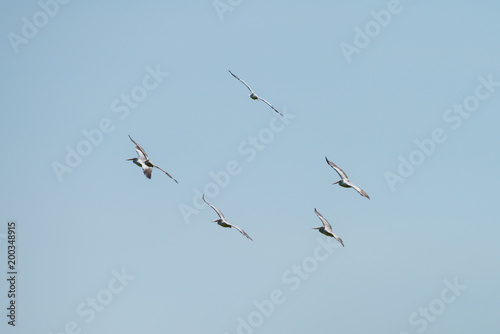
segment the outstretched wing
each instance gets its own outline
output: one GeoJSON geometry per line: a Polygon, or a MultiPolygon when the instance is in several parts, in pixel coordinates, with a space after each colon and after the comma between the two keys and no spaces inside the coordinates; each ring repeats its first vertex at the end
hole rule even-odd
{"type": "Polygon", "coordinates": [[[225,221],[225,218],[222,213],[221,211],[220,211],[208,202],[205,200],[204,195],[202,197],[203,201],[211,207],[218,215],[220,219],[224,219],[225,221]]]}
{"type": "Polygon", "coordinates": [[[242,229],[237,226],[231,224],[231,226],[238,230],[241,233],[249,239],[253,241],[253,239],[242,229]]]}
{"type": "Polygon", "coordinates": [[[349,181],[350,186],[356,190],[360,195],[365,197],[369,199],[370,199],[370,198],[364,190],[355,185],[350,182],[349,181]]]}
{"type": "Polygon", "coordinates": [[[332,162],[327,159],[327,157],[325,157],[325,158],[327,162],[339,175],[343,180],[348,179],[348,178],[345,172],[332,162]]]}
{"type": "Polygon", "coordinates": [[[177,183],[179,182],[175,179],[167,172],[158,166],[156,165],[153,166],[159,169],[165,173],[167,175],[173,180],[177,183]]]}
{"type": "Polygon", "coordinates": [[[343,247],[345,247],[341,238],[336,235],[332,232],[333,237],[339,242],[340,242],[343,247]]]}
{"type": "Polygon", "coordinates": [[[282,116],[284,116],[276,109],[268,102],[264,99],[260,97],[257,97],[257,98],[265,103],[270,107],[277,113],[282,116]]]}
{"type": "Polygon", "coordinates": [[[142,167],[144,175],[149,179],[151,179],[152,172],[152,168],[145,165],[140,166],[142,167]]]}
{"type": "Polygon", "coordinates": [[[148,160],[148,157],[146,153],[142,147],[132,139],[130,135],[129,136],[129,137],[131,140],[136,146],[136,150],[140,159],[141,160],[146,161],[144,160],[148,160]]]}
{"type": "Polygon", "coordinates": [[[253,92],[249,85],[237,76],[233,74],[230,70],[228,70],[232,76],[239,80],[241,82],[247,87],[250,92],[250,93],[254,93],[253,92]]]}
{"type": "Polygon", "coordinates": [[[322,222],[326,230],[328,230],[330,232],[332,231],[332,227],[331,226],[325,218],[318,212],[316,208],[315,207],[315,212],[318,217],[322,222]]]}

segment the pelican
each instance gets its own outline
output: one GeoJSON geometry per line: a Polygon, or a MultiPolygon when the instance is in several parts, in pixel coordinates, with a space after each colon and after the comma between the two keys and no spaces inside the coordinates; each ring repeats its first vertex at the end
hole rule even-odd
{"type": "Polygon", "coordinates": [[[152,167],[155,167],[161,170],[173,180],[177,183],[179,182],[173,178],[170,174],[158,166],[152,163],[149,159],[146,153],[142,147],[132,139],[129,134],[130,141],[131,140],[136,146],[136,150],[139,157],[140,158],[136,158],[126,159],[126,161],[133,161],[133,163],[137,165],[143,169],[143,172],[145,176],[149,179],[151,179],[152,169],[152,167]]]}
{"type": "Polygon", "coordinates": [[[348,178],[345,172],[332,162],[327,159],[327,157],[325,157],[328,164],[338,173],[341,178],[342,179],[332,184],[334,185],[338,183],[340,186],[347,188],[354,188],[360,195],[370,199],[370,198],[364,190],[358,187],[351,182],[348,178]]]}
{"type": "Polygon", "coordinates": [[[231,228],[232,227],[236,229],[249,239],[253,241],[253,240],[245,231],[238,227],[229,223],[221,212],[216,208],[204,199],[204,194],[203,194],[202,198],[204,202],[210,206],[218,215],[220,219],[213,220],[213,222],[217,222],[220,226],[227,228],[231,228]]]}
{"type": "Polygon", "coordinates": [[[337,241],[341,243],[344,248],[343,240],[333,233],[331,225],[328,222],[315,208],[315,212],[316,214],[322,222],[323,224],[323,226],[314,228],[312,229],[318,229],[320,233],[321,233],[327,236],[335,238],[337,241]]]}
{"type": "Polygon", "coordinates": [[[254,100],[260,100],[267,104],[270,107],[277,113],[282,116],[284,116],[268,102],[264,99],[256,95],[248,84],[241,79],[237,76],[233,74],[230,70],[228,70],[231,74],[234,77],[244,84],[247,87],[251,94],[248,96],[254,100]]]}

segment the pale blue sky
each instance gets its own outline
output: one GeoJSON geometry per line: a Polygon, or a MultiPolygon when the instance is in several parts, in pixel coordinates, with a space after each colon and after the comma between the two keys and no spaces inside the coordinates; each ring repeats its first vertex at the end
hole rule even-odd
{"type": "Polygon", "coordinates": [[[500,270],[497,209],[500,88],[500,45],[494,36],[500,31],[499,2],[361,1],[215,1],[227,11],[218,14],[212,1],[138,3],[130,1],[56,3],[44,0],[46,15],[39,3],[0,2],[2,40],[0,133],[6,161],[0,166],[0,257],[5,259],[7,221],[14,219],[18,225],[18,309],[16,329],[6,324],[6,281],[1,279],[2,333],[90,333],[405,333],[497,333],[500,270]],[[128,134],[144,147],[151,159],[179,181],[177,185],[157,169],[148,181],[138,167],[124,160],[136,155],[128,134]],[[210,222],[217,216],[210,208],[197,209],[193,202],[203,190],[229,221],[243,228],[255,241],[210,222]],[[360,196],[353,190],[330,185],[339,179],[325,161],[325,156],[344,169],[354,183],[366,190],[372,200],[360,196]],[[314,207],[328,219],[346,247],[327,246],[332,240],[310,228],[320,226],[314,207]],[[247,89],[229,74],[228,68],[289,117],[280,121],[266,104],[250,100],[247,89]],[[67,149],[92,151],[58,178],[53,164],[66,165],[67,149]],[[386,175],[398,175],[399,161],[421,158],[419,166],[391,186],[386,175]],[[361,41],[357,31],[371,28],[368,44],[346,58],[340,46],[361,41]],[[443,133],[430,155],[421,154],[415,141],[428,142],[436,128],[443,133]],[[84,133],[102,126],[107,132],[90,147],[84,133]],[[218,187],[211,176],[227,169],[228,162],[234,173],[218,187]],[[397,11],[381,27],[373,15],[387,18],[388,8],[397,11]],[[452,110],[459,103],[474,111],[468,114],[452,110]],[[126,105],[126,96],[136,96],[137,104],[126,105]],[[34,20],[41,26],[27,38],[34,20]],[[189,206],[194,214],[182,214],[189,206]]]}

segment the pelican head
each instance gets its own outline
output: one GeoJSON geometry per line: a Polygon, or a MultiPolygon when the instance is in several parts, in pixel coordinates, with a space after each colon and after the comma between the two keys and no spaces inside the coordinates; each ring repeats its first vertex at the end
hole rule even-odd
{"type": "Polygon", "coordinates": [[[259,98],[253,93],[252,93],[248,96],[254,100],[257,100],[259,98]]]}
{"type": "Polygon", "coordinates": [[[140,167],[142,167],[141,163],[139,163],[139,159],[137,158],[132,158],[130,159],[126,159],[126,161],[131,161],[135,164],[140,167]]]}

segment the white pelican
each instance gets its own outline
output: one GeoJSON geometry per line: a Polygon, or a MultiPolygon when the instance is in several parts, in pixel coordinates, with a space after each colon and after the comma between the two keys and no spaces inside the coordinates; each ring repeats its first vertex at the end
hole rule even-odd
{"type": "Polygon", "coordinates": [[[139,157],[140,158],[136,158],[126,159],[126,161],[133,161],[133,163],[137,165],[143,169],[144,174],[147,178],[151,179],[152,169],[152,167],[156,167],[162,171],[177,183],[178,183],[178,181],[174,179],[171,175],[161,168],[150,161],[146,153],[142,147],[132,139],[129,134],[129,137],[131,140],[136,146],[136,150],[139,157]]]}
{"type": "Polygon", "coordinates": [[[371,199],[370,198],[364,190],[358,187],[351,182],[348,178],[345,172],[332,162],[327,159],[327,157],[325,157],[328,164],[338,173],[341,178],[342,179],[332,184],[337,184],[337,183],[341,186],[347,188],[353,188],[361,195],[369,199],[371,199]]]}
{"type": "Polygon", "coordinates": [[[220,219],[213,220],[213,222],[217,222],[220,226],[227,228],[231,228],[232,227],[236,229],[249,239],[253,241],[253,240],[245,231],[238,227],[229,223],[220,211],[208,202],[205,200],[204,195],[202,197],[203,201],[207,204],[218,214],[219,218],[220,219]]]}
{"type": "Polygon", "coordinates": [[[241,79],[235,75],[229,70],[228,70],[231,74],[233,76],[241,82],[247,87],[251,94],[248,96],[254,100],[260,100],[267,104],[270,107],[277,113],[282,116],[284,116],[268,102],[264,99],[256,95],[248,84],[241,79]]]}
{"type": "Polygon", "coordinates": [[[337,241],[341,243],[344,248],[343,240],[333,233],[331,225],[328,222],[315,208],[315,212],[316,214],[319,218],[322,221],[323,225],[322,227],[317,227],[312,229],[318,229],[320,233],[321,233],[327,236],[335,238],[337,241]]]}

